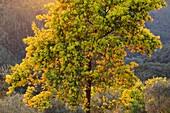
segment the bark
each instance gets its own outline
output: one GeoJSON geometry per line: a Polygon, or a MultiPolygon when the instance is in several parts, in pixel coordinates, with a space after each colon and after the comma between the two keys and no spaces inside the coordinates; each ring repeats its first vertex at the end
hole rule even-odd
{"type": "MultiPolygon", "coordinates": [[[[89,109],[85,112],[87,113],[90,113],[90,107],[91,109],[90,105],[91,106],[90,104],[91,100],[90,102],[91,98],[91,89],[92,81],[90,77],[88,78],[87,79],[86,84],[87,82],[86,91],[86,97],[88,101],[87,106],[86,104],[86,108],[89,109]]],[[[89,65],[89,71],[92,69],[91,62],[90,60],[89,65]]]]}
{"type": "Polygon", "coordinates": [[[87,82],[88,86],[87,84],[86,95],[86,97],[88,101],[88,103],[86,107],[88,110],[87,109],[86,113],[90,113],[90,107],[91,93],[91,80],[88,80],[87,82]]]}

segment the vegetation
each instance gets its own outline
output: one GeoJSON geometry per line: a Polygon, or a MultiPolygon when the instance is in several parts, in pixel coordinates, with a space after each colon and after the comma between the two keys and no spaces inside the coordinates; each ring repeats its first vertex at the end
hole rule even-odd
{"type": "MultiPolygon", "coordinates": [[[[169,26],[170,28],[170,19],[169,21],[170,13],[170,7],[165,7],[167,8],[163,8],[158,11],[150,11],[150,15],[154,18],[153,22],[148,22],[146,23],[146,27],[150,29],[152,33],[155,33],[153,34],[157,35],[161,36],[161,40],[163,44],[167,44],[165,43],[169,42],[170,31],[169,26]]],[[[170,1],[168,0],[165,1],[169,4],[170,4],[170,1]]]]}
{"type": "MultiPolygon", "coordinates": [[[[91,103],[91,113],[104,113],[102,112],[111,113],[142,113],[146,112],[150,113],[154,112],[159,113],[161,112],[170,113],[169,109],[170,101],[169,94],[170,82],[160,78],[152,78],[155,77],[170,77],[169,61],[170,61],[169,53],[170,48],[169,43],[169,16],[170,12],[169,7],[165,7],[160,10],[149,11],[149,15],[153,16],[153,22],[146,22],[145,27],[150,29],[153,34],[161,36],[161,40],[163,43],[163,48],[154,53],[150,59],[144,56],[139,53],[132,53],[126,49],[127,55],[123,60],[127,66],[129,63],[134,61],[140,64],[139,66],[134,68],[135,75],[141,79],[133,83],[128,87],[129,84],[124,85],[119,83],[124,83],[120,81],[118,84],[113,84],[114,86],[107,89],[103,91],[100,86],[97,90],[101,90],[100,91],[93,93],[94,91],[93,86],[98,84],[93,84],[92,88],[91,103]]],[[[14,65],[16,63],[21,61],[21,59],[25,57],[25,50],[26,45],[22,42],[22,38],[34,35],[31,29],[31,24],[34,20],[41,32],[41,28],[49,29],[48,27],[44,27],[44,21],[36,21],[35,16],[39,14],[43,14],[47,12],[47,10],[43,8],[43,4],[54,0],[13,0],[2,0],[0,3],[0,62],[0,112],[5,113],[14,113],[18,112],[23,113],[74,113],[72,112],[80,113],[84,113],[84,112],[81,106],[75,106],[75,111],[73,111],[69,108],[68,103],[64,103],[61,100],[51,97],[51,101],[49,102],[53,107],[40,112],[36,109],[26,106],[22,100],[24,99],[24,95],[23,95],[30,84],[25,85],[14,88],[15,90],[11,96],[6,96],[6,92],[9,85],[5,81],[5,74],[12,74],[10,71],[10,64],[14,65]]],[[[32,86],[36,86],[36,90],[32,96],[35,96],[45,89],[40,88],[42,84],[35,84],[32,86]]],[[[48,72],[52,73],[47,79],[53,80],[56,78],[50,78],[56,73],[48,72]]],[[[37,77],[41,77],[43,73],[39,73],[37,77]]],[[[35,70],[31,70],[31,74],[35,73],[35,70]]],[[[128,80],[128,78],[123,79],[121,78],[118,80],[128,80]]],[[[170,1],[165,0],[169,5],[170,1]]],[[[34,82],[35,78],[31,76],[34,82]]],[[[99,59],[103,59],[100,56],[99,59]]],[[[120,15],[117,19],[119,20],[120,15]]],[[[55,91],[52,93],[55,94],[55,91]]]]}
{"type": "MultiPolygon", "coordinates": [[[[15,64],[16,62],[20,62],[23,57],[24,59],[25,53],[25,47],[26,47],[22,41],[23,38],[29,35],[32,35],[33,33],[31,29],[31,25],[32,21],[35,21],[35,17],[37,14],[41,14],[47,11],[45,9],[44,11],[43,5],[44,3],[48,3],[50,1],[55,1],[53,0],[28,0],[30,1],[24,0],[6,0],[1,2],[0,3],[0,47],[1,47],[0,52],[0,64],[15,64]]],[[[40,26],[44,23],[38,23],[39,27],[40,26]]]]}
{"type": "Polygon", "coordinates": [[[136,67],[135,72],[136,75],[143,81],[145,81],[154,77],[165,77],[170,78],[170,74],[169,67],[170,65],[169,64],[161,63],[155,62],[157,63],[155,63],[151,62],[142,64],[138,67],[136,67]]]}
{"type": "Polygon", "coordinates": [[[165,44],[163,48],[160,50],[159,50],[150,58],[149,59],[145,57],[146,58],[142,58],[141,55],[138,56],[134,58],[132,56],[131,60],[135,59],[137,61],[142,61],[139,66],[135,68],[135,75],[136,75],[143,81],[145,81],[150,78],[155,77],[165,77],[170,78],[170,68],[169,70],[170,64],[170,56],[169,58],[170,50],[169,52],[170,48],[169,43],[168,43],[166,44],[165,44]],[[141,58],[143,59],[140,59],[141,58]]]}
{"type": "MultiPolygon", "coordinates": [[[[167,81],[159,78],[160,79],[156,79],[158,80],[152,83],[154,84],[147,85],[145,93],[145,106],[148,113],[170,113],[170,103],[169,105],[170,99],[170,80],[167,81]]],[[[145,83],[153,81],[151,80],[149,80],[145,83]]]]}
{"type": "Polygon", "coordinates": [[[0,68],[0,96],[1,94],[0,99],[1,99],[5,97],[6,95],[6,93],[8,89],[8,85],[5,81],[5,75],[9,73],[10,70],[9,65],[2,65],[0,68]]]}
{"type": "Polygon", "coordinates": [[[24,95],[24,102],[29,106],[44,110],[45,109],[51,106],[52,98],[58,98],[61,102],[66,103],[73,109],[80,105],[86,113],[90,113],[92,107],[95,107],[105,112],[107,109],[112,108],[113,103],[119,104],[126,108],[131,107],[133,108],[127,110],[132,112],[141,111],[143,105],[142,97],[129,100],[133,97],[140,96],[141,89],[140,89],[139,85],[135,85],[138,80],[131,69],[135,67],[136,63],[132,62],[128,64],[123,63],[128,49],[131,53],[138,52],[150,56],[157,48],[161,48],[161,43],[158,36],[154,36],[148,29],[143,27],[145,22],[153,19],[148,14],[149,11],[159,9],[167,4],[162,0],[144,1],[135,1],[131,0],[123,1],[100,1],[102,0],[94,1],[80,1],[82,0],[67,1],[59,0],[55,3],[50,3],[45,6],[50,8],[47,14],[37,16],[38,19],[46,22],[43,28],[38,28],[34,22],[32,28],[34,32],[34,36],[25,38],[24,43],[28,44],[26,56],[21,63],[13,66],[10,75],[6,75],[6,82],[10,85],[8,93],[9,95],[18,87],[28,86],[25,94],[24,95]],[[114,93],[116,89],[120,94],[120,101],[107,99],[104,95],[108,93],[110,89],[114,93]],[[97,100],[103,102],[101,106],[97,106],[91,102],[92,97],[98,93],[104,93],[101,99],[97,100]],[[128,93],[127,97],[124,93],[128,93]],[[127,102],[131,103],[129,106],[127,102]]]}
{"type": "Polygon", "coordinates": [[[7,96],[3,99],[0,99],[0,112],[3,113],[41,113],[32,108],[27,107],[22,100],[23,99],[23,95],[15,94],[17,95],[11,96],[7,96]]]}

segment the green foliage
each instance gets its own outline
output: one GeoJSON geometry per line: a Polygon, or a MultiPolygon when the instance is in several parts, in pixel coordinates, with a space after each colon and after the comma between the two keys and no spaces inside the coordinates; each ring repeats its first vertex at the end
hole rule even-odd
{"type": "MultiPolygon", "coordinates": [[[[47,14],[37,16],[37,19],[42,20],[46,22],[43,28],[38,28],[35,23],[32,24],[32,28],[34,32],[34,36],[25,38],[24,43],[28,44],[26,56],[20,64],[16,64],[12,69],[12,72],[6,76],[6,82],[10,84],[8,94],[11,94],[17,87],[29,85],[24,96],[24,102],[29,106],[37,108],[42,110],[51,107],[52,98],[58,98],[61,102],[66,103],[74,110],[78,106],[82,106],[83,110],[89,112],[92,105],[91,99],[96,93],[107,92],[111,89],[129,89],[133,87],[138,79],[132,70],[137,64],[133,62],[124,65],[124,59],[126,55],[126,50],[133,52],[131,53],[138,52],[150,56],[157,48],[161,48],[161,43],[158,36],[154,36],[148,29],[144,28],[144,23],[147,21],[152,19],[148,14],[149,11],[159,9],[167,4],[162,0],[128,0],[124,1],[116,0],[118,1],[109,0],[105,1],[101,0],[58,0],[54,3],[50,3],[44,6],[50,8],[47,14]]],[[[103,110],[107,109],[113,102],[109,102],[103,105],[103,110]]],[[[139,106],[136,106],[137,99],[136,97],[133,105],[138,109],[141,103],[137,103],[139,106]]],[[[107,102],[107,98],[101,98],[107,102]]],[[[140,89],[133,92],[138,93],[140,89]]],[[[132,90],[128,93],[133,94],[132,90]]]]}
{"type": "MultiPolygon", "coordinates": [[[[163,48],[154,53],[151,58],[148,58],[142,61],[145,61],[139,65],[139,66],[135,68],[135,75],[136,75],[143,81],[144,81],[153,77],[165,77],[170,78],[170,54],[169,56],[170,52],[170,49],[169,42],[163,46],[163,48]]],[[[141,58],[140,56],[137,58],[141,58]]]]}
{"type": "Polygon", "coordinates": [[[145,111],[145,106],[144,95],[145,87],[142,82],[138,81],[137,81],[134,86],[129,89],[111,89],[107,92],[105,92],[97,93],[97,94],[93,96],[92,101],[94,105],[92,110],[96,111],[98,113],[113,113],[117,112],[124,113],[141,113],[145,111]]]}
{"type": "MultiPolygon", "coordinates": [[[[160,9],[161,10],[154,11],[150,11],[149,13],[153,18],[154,19],[153,22],[148,22],[146,23],[146,27],[151,30],[151,32],[155,34],[155,35],[159,35],[161,38],[161,42],[162,40],[163,44],[167,44],[165,43],[169,42],[169,38],[170,32],[169,27],[170,29],[170,19],[169,21],[170,15],[170,6],[168,6],[168,7],[160,9]]],[[[169,4],[170,4],[170,1],[168,0],[164,0],[169,4]]]]}
{"type": "Polygon", "coordinates": [[[124,108],[124,113],[143,113],[141,112],[145,111],[145,107],[144,96],[144,85],[140,82],[138,81],[131,89],[127,89],[124,91],[123,92],[121,96],[121,100],[124,108]]]}

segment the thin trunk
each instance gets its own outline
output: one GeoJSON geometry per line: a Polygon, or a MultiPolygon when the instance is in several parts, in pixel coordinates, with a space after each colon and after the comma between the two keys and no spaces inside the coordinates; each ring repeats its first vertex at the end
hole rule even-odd
{"type": "Polygon", "coordinates": [[[87,106],[86,106],[88,110],[87,109],[86,113],[90,113],[90,107],[91,93],[91,80],[88,80],[87,83],[88,83],[86,91],[86,97],[88,101],[88,102],[87,106]]]}
{"type": "MultiPolygon", "coordinates": [[[[91,93],[91,87],[92,81],[90,77],[87,79],[86,93],[86,97],[88,101],[88,102],[86,106],[86,107],[88,110],[87,109],[86,113],[90,113],[90,108],[92,107],[90,107],[91,93]]],[[[89,63],[89,71],[92,69],[91,64],[91,60],[89,63]]]]}

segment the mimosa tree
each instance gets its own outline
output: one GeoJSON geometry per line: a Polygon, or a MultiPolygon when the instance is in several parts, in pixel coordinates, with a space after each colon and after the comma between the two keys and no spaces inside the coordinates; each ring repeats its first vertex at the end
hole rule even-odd
{"type": "Polygon", "coordinates": [[[24,102],[29,106],[41,109],[49,108],[52,98],[58,98],[62,102],[68,103],[69,106],[82,106],[87,113],[90,113],[91,103],[91,98],[95,93],[106,92],[110,89],[115,89],[120,86],[124,88],[128,88],[134,85],[137,79],[131,69],[138,64],[135,63],[125,64],[124,59],[126,56],[127,50],[130,50],[132,53],[137,52],[150,56],[157,48],[161,48],[161,43],[158,36],[154,36],[147,28],[144,28],[144,23],[149,20],[152,20],[148,13],[150,11],[159,9],[167,5],[164,0],[56,0],[56,2],[44,5],[50,9],[47,14],[37,16],[37,20],[44,20],[46,23],[42,29],[36,27],[35,23],[33,23],[32,28],[35,34],[34,36],[25,38],[24,42],[29,45],[26,49],[27,52],[25,57],[20,64],[16,64],[12,69],[11,74],[6,76],[6,82],[10,84],[8,94],[11,94],[17,87],[28,85],[26,92],[24,95],[24,102]]]}

